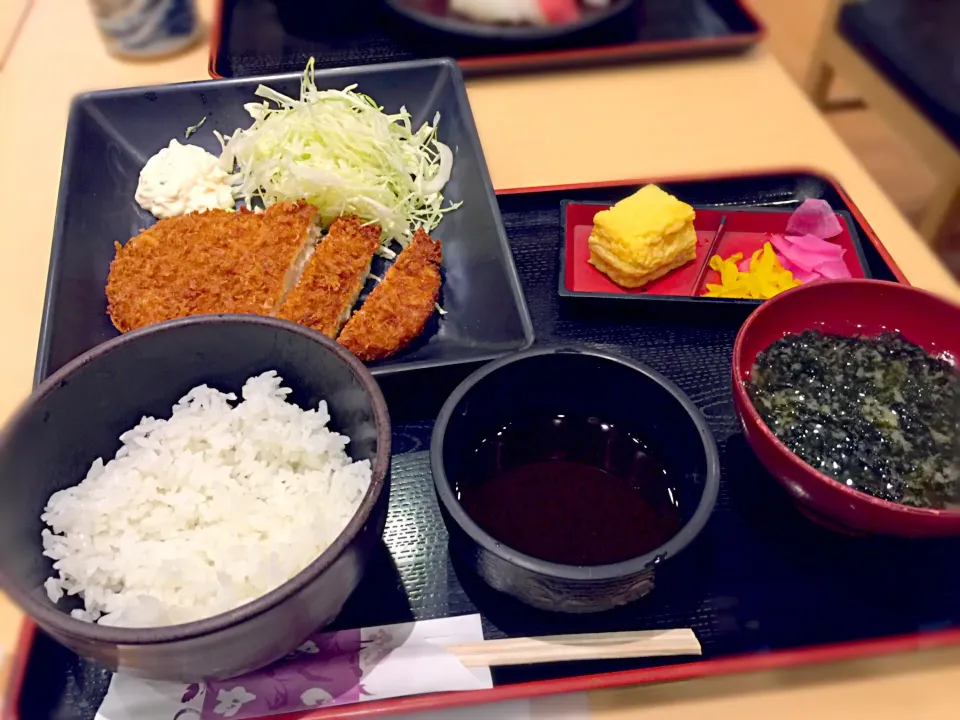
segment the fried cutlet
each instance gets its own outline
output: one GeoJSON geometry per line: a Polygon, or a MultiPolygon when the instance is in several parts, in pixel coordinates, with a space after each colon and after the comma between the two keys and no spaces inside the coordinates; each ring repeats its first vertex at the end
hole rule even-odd
{"type": "Polygon", "coordinates": [[[410,344],[422,331],[434,311],[441,284],[440,267],[442,259],[441,242],[432,240],[422,229],[417,231],[411,243],[398,257],[361,307],[349,320],[337,340],[363,361],[373,361],[388,357],[410,344]]]}
{"type": "Polygon", "coordinates": [[[322,239],[307,262],[300,280],[279,307],[278,317],[304,325],[334,338],[346,321],[368,277],[373,256],[379,245],[381,229],[378,225],[364,225],[359,216],[341,216],[332,223],[328,235],[322,239]]]}
{"type": "Polygon", "coordinates": [[[118,243],[106,286],[109,316],[117,329],[124,332],[165,320],[198,314],[233,313],[272,314],[296,278],[298,266],[315,241],[317,209],[306,203],[277,203],[264,212],[211,210],[161,220],[122,246],[118,243]]]}

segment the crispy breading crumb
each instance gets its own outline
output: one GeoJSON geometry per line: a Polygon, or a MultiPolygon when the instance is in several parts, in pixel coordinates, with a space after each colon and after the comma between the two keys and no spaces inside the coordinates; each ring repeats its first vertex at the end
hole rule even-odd
{"type": "Polygon", "coordinates": [[[299,282],[290,292],[278,310],[278,317],[302,324],[334,338],[348,317],[367,279],[373,257],[379,244],[381,229],[376,225],[365,225],[358,216],[343,216],[332,223],[328,234],[319,244],[307,263],[299,282]]]}
{"type": "Polygon", "coordinates": [[[124,332],[165,320],[199,314],[235,312],[269,315],[273,313],[283,296],[286,276],[308,238],[317,214],[316,208],[305,203],[277,203],[262,213],[214,210],[161,220],[122,246],[118,242],[106,286],[109,316],[117,329],[124,332]]]}
{"type": "Polygon", "coordinates": [[[275,204],[262,213],[213,210],[162,220],[121,246],[118,242],[106,286],[109,318],[121,333],[168,319],[209,313],[245,313],[275,315],[334,337],[363,361],[383,360],[409,345],[423,330],[436,307],[441,281],[442,244],[418,229],[410,245],[403,250],[359,310],[350,315],[368,276],[382,234],[379,225],[365,225],[356,215],[335,219],[329,232],[304,263],[307,250],[312,248],[317,212],[314,207],[304,202],[275,204]]]}
{"type": "Polygon", "coordinates": [[[373,361],[386,358],[406,347],[421,333],[435,309],[441,284],[440,268],[442,260],[442,250],[440,240],[434,241],[421,228],[416,233],[411,243],[398,257],[361,307],[349,320],[338,337],[338,341],[363,361],[373,361]]]}

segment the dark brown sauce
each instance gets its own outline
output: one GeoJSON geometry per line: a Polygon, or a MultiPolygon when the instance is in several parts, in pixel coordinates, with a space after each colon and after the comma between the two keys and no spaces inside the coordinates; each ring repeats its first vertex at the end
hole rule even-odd
{"type": "Polygon", "coordinates": [[[537,417],[503,427],[477,443],[474,453],[466,462],[468,476],[457,486],[458,498],[469,516],[498,541],[515,550],[551,562],[574,565],[603,565],[638,557],[662,545],[679,531],[682,523],[677,495],[664,465],[641,439],[622,428],[595,418],[558,417],[537,417]]]}

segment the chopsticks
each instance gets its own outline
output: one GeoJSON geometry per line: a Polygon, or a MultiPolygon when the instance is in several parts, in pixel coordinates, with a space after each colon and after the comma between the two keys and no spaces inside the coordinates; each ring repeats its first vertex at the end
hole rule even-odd
{"type": "Polygon", "coordinates": [[[705,259],[695,280],[690,292],[691,296],[695,297],[709,269],[709,262],[715,251],[725,231],[727,216],[722,216],[718,228],[707,249],[705,259]]]}
{"type": "Polygon", "coordinates": [[[471,644],[451,645],[445,648],[453,653],[466,667],[489,667],[559,662],[563,661],[617,659],[701,654],[701,645],[691,629],[670,629],[668,630],[620,632],[500,639],[471,644]]]}

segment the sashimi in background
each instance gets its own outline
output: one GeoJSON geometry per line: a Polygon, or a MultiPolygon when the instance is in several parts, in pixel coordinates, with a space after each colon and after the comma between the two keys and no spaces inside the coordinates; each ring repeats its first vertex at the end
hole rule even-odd
{"type": "Polygon", "coordinates": [[[489,23],[549,25],[554,24],[563,24],[575,22],[581,18],[584,7],[601,9],[609,6],[611,0],[533,0],[449,0],[449,11],[478,22],[489,23]]]}

